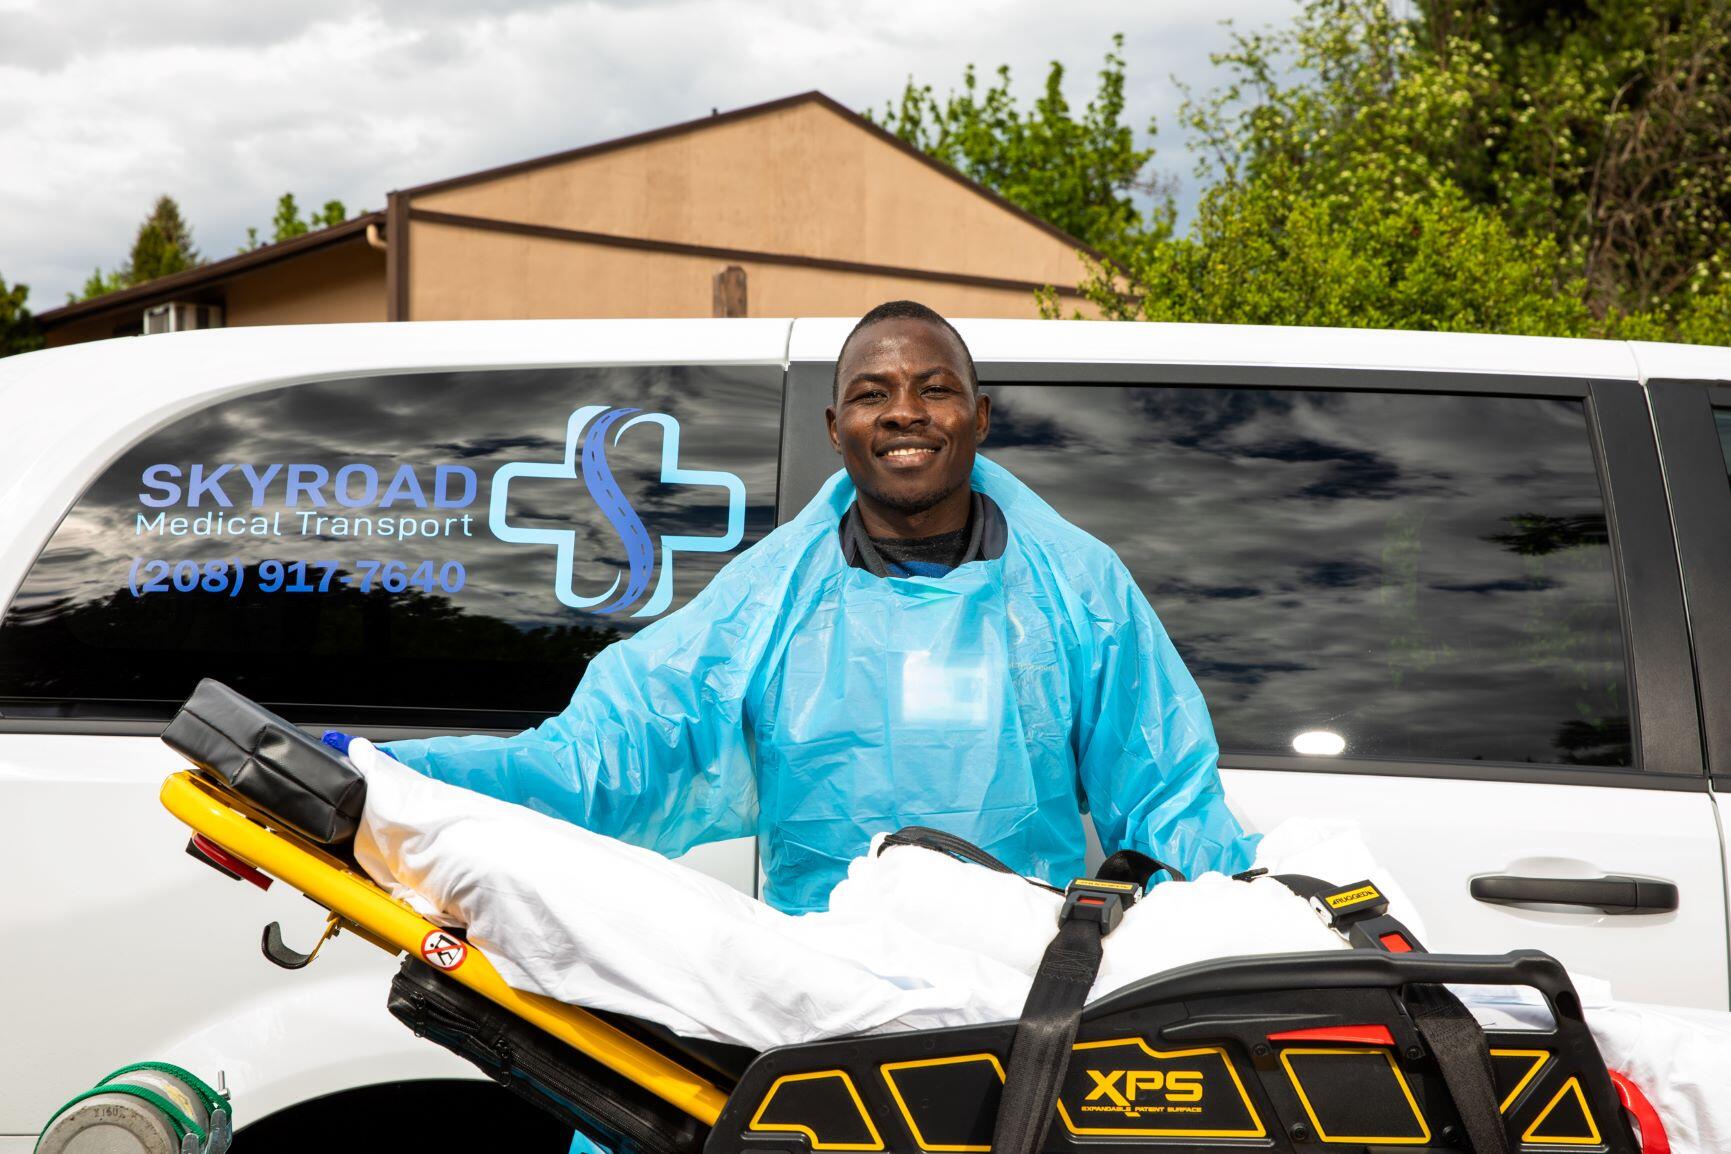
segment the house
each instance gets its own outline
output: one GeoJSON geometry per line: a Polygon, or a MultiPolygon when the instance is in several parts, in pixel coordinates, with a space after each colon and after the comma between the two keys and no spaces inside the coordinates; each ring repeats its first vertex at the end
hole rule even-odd
{"type": "Polygon", "coordinates": [[[384,211],[127,289],[38,314],[50,346],[174,328],[363,321],[519,318],[855,315],[886,299],[912,296],[952,316],[1035,317],[1035,291],[1051,285],[1068,310],[1082,304],[1075,286],[1085,277],[1087,246],[924,154],[821,93],[809,93],[391,193],[384,211]]]}

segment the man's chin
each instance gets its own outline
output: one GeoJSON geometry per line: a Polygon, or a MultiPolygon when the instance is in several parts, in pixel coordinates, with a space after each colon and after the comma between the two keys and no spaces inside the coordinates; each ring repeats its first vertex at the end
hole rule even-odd
{"type": "Polygon", "coordinates": [[[876,504],[904,515],[912,515],[925,512],[948,498],[964,485],[966,481],[937,488],[868,487],[859,485],[860,490],[876,504]]]}

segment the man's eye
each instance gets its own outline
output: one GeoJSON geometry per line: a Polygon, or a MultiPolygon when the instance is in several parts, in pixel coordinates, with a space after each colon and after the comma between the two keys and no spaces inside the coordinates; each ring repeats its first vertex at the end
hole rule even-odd
{"type": "Polygon", "coordinates": [[[945,385],[932,384],[925,387],[924,391],[926,395],[946,395],[954,391],[945,385]]]}

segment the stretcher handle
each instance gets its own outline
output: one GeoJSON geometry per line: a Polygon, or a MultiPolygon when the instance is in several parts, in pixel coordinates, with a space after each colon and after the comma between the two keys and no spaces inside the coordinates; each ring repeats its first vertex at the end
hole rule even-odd
{"type": "Polygon", "coordinates": [[[1522,950],[1500,955],[1401,953],[1355,949],[1349,950],[1223,958],[1197,963],[1146,978],[1088,1005],[1083,1021],[1141,1007],[1153,1001],[1231,994],[1289,991],[1295,988],[1379,988],[1396,991],[1410,984],[1521,986],[1534,989],[1544,997],[1554,1018],[1583,1021],[1578,997],[1562,964],[1542,951],[1522,950]]]}

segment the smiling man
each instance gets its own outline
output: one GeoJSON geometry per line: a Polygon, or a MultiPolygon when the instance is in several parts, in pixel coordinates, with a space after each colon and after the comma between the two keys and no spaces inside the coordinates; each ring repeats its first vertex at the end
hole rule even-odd
{"type": "Polygon", "coordinates": [[[819,910],[874,835],[911,825],[935,826],[980,846],[1019,872],[1060,886],[1084,872],[1084,812],[1089,812],[1106,852],[1135,848],[1190,874],[1247,869],[1255,848],[1223,803],[1212,728],[1201,695],[1149,605],[1112,549],[1067,522],[1004,469],[975,454],[991,415],[964,341],[940,315],[914,302],[896,301],[867,313],[841,348],[827,427],[844,467],[795,518],[725,566],[692,602],[596,655],[564,712],[514,737],[453,737],[393,743],[389,750],[418,771],[545,811],[673,857],[707,841],[756,835],[768,903],[792,913],[819,910]]]}
{"type": "Polygon", "coordinates": [[[833,406],[826,412],[830,439],[857,491],[842,528],[843,552],[850,564],[879,576],[942,576],[962,563],[997,558],[1004,549],[1004,520],[996,504],[968,487],[976,449],[989,430],[990,398],[980,393],[972,359],[958,333],[938,313],[911,301],[894,301],[872,310],[854,328],[838,357],[833,406]]]}

